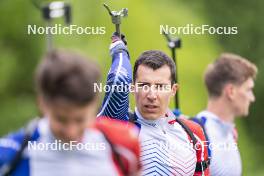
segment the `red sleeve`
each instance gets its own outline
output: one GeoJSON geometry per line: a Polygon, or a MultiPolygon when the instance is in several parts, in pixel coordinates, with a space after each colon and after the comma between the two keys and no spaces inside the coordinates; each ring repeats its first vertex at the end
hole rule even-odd
{"type": "Polygon", "coordinates": [[[139,172],[141,168],[140,159],[140,144],[138,138],[138,129],[135,125],[128,122],[121,121],[107,118],[100,118],[101,120],[97,122],[97,127],[102,130],[103,130],[109,139],[114,145],[120,149],[120,154],[122,158],[122,162],[126,165],[125,166],[129,173],[133,173],[134,174],[139,172]]]}

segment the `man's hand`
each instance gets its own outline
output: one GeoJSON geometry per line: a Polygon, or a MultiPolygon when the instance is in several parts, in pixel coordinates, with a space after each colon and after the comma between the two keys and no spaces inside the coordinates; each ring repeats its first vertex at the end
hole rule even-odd
{"type": "Polygon", "coordinates": [[[127,45],[127,41],[126,40],[125,35],[121,34],[121,40],[117,32],[114,32],[111,38],[112,42],[113,43],[117,41],[123,41],[124,44],[127,45]]]}

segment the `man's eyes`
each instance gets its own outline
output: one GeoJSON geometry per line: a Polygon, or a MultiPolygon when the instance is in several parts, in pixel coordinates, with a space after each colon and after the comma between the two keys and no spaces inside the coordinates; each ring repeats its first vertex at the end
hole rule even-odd
{"type": "Polygon", "coordinates": [[[67,121],[65,117],[61,116],[57,116],[55,115],[56,118],[55,118],[57,121],[58,122],[65,124],[67,123],[67,121]]]}
{"type": "Polygon", "coordinates": [[[138,82],[137,87],[142,88],[148,86],[149,88],[150,84],[146,83],[139,83],[138,82]]]}
{"type": "MultiPolygon", "coordinates": [[[[70,122],[69,118],[68,118],[61,116],[56,116],[57,123],[58,122],[62,124],[66,124],[70,122]]],[[[71,119],[74,119],[74,122],[77,123],[83,123],[85,119],[86,118],[80,117],[75,117],[71,119]]]]}
{"type": "Polygon", "coordinates": [[[160,88],[166,88],[167,86],[167,84],[156,84],[155,87],[160,88]]]}
{"type": "Polygon", "coordinates": [[[75,120],[76,123],[84,123],[85,119],[86,118],[81,117],[77,117],[75,120]]]}
{"type": "Polygon", "coordinates": [[[137,86],[139,88],[148,88],[152,87],[158,90],[164,90],[162,89],[166,90],[170,88],[170,85],[168,84],[156,84],[152,85],[148,83],[138,83],[137,86]]]}

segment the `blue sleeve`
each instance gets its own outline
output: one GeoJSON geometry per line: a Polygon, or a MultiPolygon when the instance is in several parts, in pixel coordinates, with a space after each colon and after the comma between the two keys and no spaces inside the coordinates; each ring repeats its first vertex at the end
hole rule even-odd
{"type": "Polygon", "coordinates": [[[105,97],[104,98],[102,106],[98,115],[96,116],[105,116],[116,119],[123,120],[128,120],[129,100],[130,85],[132,81],[132,70],[129,56],[128,51],[126,47],[122,41],[117,41],[111,45],[110,50],[112,58],[112,64],[107,77],[105,97]]]}
{"type": "Polygon", "coordinates": [[[10,134],[2,138],[0,138],[0,167],[5,164],[10,162],[14,156],[15,154],[19,149],[23,140],[24,134],[22,130],[16,133],[10,134]]]}
{"type": "MultiPolygon", "coordinates": [[[[19,150],[21,146],[21,144],[24,138],[24,130],[20,130],[20,131],[11,134],[4,137],[0,139],[0,175],[2,175],[3,170],[4,172],[4,167],[11,162],[14,158],[16,154],[19,150]]],[[[21,158],[21,161],[16,169],[12,174],[13,175],[22,175],[28,175],[29,171],[28,166],[28,162],[25,162],[29,159],[27,158],[21,158]],[[19,174],[18,172],[19,170],[19,174]]]]}
{"type": "MultiPolygon", "coordinates": [[[[24,128],[16,132],[10,134],[2,138],[0,138],[0,176],[2,176],[6,166],[9,165],[14,158],[17,153],[20,149],[22,144],[25,137],[25,130],[24,128]]],[[[11,175],[14,176],[29,176],[30,169],[29,164],[29,158],[27,154],[24,154],[28,152],[24,152],[17,166],[11,175]]],[[[30,141],[34,141],[38,139],[39,137],[39,133],[37,127],[31,137],[30,141]]]]}

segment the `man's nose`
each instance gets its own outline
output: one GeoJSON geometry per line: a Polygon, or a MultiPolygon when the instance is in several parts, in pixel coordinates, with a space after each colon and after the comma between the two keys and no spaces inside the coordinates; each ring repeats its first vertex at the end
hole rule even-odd
{"type": "Polygon", "coordinates": [[[148,91],[147,98],[152,101],[157,99],[157,92],[158,91],[154,90],[154,88],[152,88],[148,91]]]}
{"type": "Polygon", "coordinates": [[[76,125],[72,124],[68,125],[66,125],[68,126],[64,128],[64,134],[66,138],[71,139],[72,139],[72,140],[77,138],[78,136],[78,127],[76,125]]]}

